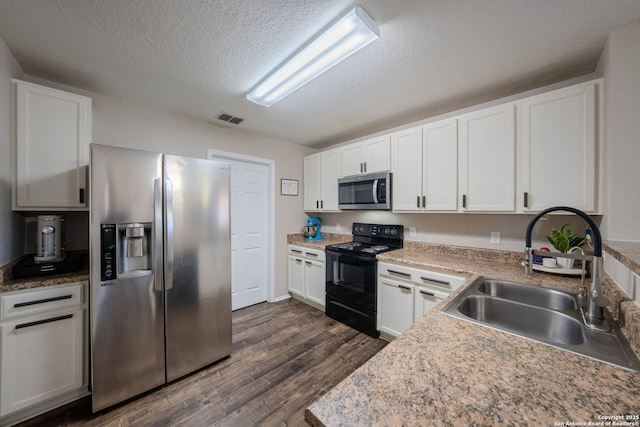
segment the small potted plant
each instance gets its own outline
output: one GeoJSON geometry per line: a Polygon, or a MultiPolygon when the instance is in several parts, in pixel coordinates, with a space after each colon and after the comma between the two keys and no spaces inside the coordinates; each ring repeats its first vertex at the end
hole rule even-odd
{"type": "MultiPolygon", "coordinates": [[[[562,253],[568,253],[575,247],[580,247],[585,241],[585,235],[574,234],[570,229],[566,228],[569,224],[565,224],[559,229],[555,228],[551,229],[551,234],[547,235],[547,240],[552,244],[554,248],[562,253]]],[[[563,268],[572,268],[574,259],[570,258],[558,257],[557,260],[558,265],[563,268]]]]}

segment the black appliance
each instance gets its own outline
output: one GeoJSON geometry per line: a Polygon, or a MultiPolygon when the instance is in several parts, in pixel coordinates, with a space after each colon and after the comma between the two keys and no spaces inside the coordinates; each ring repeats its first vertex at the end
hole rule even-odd
{"type": "Polygon", "coordinates": [[[351,176],[338,179],[338,207],[342,210],[391,210],[391,178],[392,174],[388,171],[382,172],[351,176]]]}
{"type": "Polygon", "coordinates": [[[376,325],[377,309],[377,264],[376,255],[385,252],[403,247],[403,225],[386,225],[354,223],[352,227],[353,241],[351,242],[326,246],[326,314],[330,317],[335,319],[373,337],[380,336],[376,325]]]}
{"type": "Polygon", "coordinates": [[[16,279],[61,274],[74,272],[88,268],[88,255],[87,251],[77,251],[75,252],[67,252],[65,257],[61,261],[41,262],[35,262],[34,257],[30,256],[17,263],[12,270],[12,278],[16,279]]]}

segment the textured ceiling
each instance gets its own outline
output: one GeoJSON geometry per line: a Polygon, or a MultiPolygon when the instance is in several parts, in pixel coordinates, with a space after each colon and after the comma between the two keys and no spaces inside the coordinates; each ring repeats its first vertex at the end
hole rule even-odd
{"type": "Polygon", "coordinates": [[[0,35],[27,74],[84,89],[174,111],[212,122],[221,111],[246,119],[239,128],[306,145],[318,147],[594,71],[609,31],[640,19],[640,0],[364,0],[357,2],[337,0],[0,0],[0,35]],[[335,18],[359,3],[371,16],[380,28],[381,38],[273,106],[264,108],[246,100],[245,95],[268,73],[335,18]]]}

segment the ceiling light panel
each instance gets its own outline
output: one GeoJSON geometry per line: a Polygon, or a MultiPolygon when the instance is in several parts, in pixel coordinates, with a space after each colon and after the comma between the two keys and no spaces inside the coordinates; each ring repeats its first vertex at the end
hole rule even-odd
{"type": "Polygon", "coordinates": [[[246,96],[248,100],[263,106],[270,106],[367,45],[378,38],[380,33],[373,20],[361,7],[357,6],[312,40],[302,49],[274,72],[246,96]]]}

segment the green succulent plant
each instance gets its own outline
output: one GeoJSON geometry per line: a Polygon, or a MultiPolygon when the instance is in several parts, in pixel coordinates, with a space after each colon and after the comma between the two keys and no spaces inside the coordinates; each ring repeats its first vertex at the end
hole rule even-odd
{"type": "Polygon", "coordinates": [[[575,234],[569,229],[567,228],[568,224],[564,224],[560,229],[554,228],[552,229],[550,234],[546,236],[548,240],[554,247],[554,248],[563,253],[565,253],[571,248],[577,246],[581,246],[585,241],[585,235],[575,234]]]}

